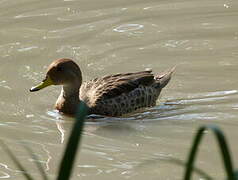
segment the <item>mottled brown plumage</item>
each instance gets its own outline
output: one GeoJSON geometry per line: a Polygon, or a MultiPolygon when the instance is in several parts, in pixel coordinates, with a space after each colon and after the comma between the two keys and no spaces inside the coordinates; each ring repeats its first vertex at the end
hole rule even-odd
{"type": "Polygon", "coordinates": [[[91,114],[98,114],[110,116],[120,116],[124,114],[129,113],[141,108],[146,107],[154,106],[162,88],[166,86],[170,79],[174,68],[168,72],[153,76],[152,71],[144,71],[132,73],[124,73],[106,76],[82,83],[82,77],[80,69],[75,62],[69,59],[60,59],[55,61],[50,65],[46,74],[46,79],[38,86],[32,88],[31,91],[39,90],[50,85],[64,85],[55,107],[61,112],[68,114],[75,114],[77,105],[80,101],[84,101],[88,105],[91,114]]]}

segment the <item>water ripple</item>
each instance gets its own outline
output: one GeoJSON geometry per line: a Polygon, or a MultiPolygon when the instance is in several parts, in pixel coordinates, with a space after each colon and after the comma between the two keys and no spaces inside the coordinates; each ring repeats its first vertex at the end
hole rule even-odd
{"type": "Polygon", "coordinates": [[[119,32],[125,32],[138,30],[144,28],[144,25],[138,24],[125,24],[121,25],[113,29],[114,31],[119,32]]]}
{"type": "Polygon", "coordinates": [[[2,173],[0,174],[0,179],[7,179],[10,178],[10,175],[7,173],[2,171],[0,171],[0,173],[2,173]],[[2,174],[2,175],[1,174],[2,174]]]}

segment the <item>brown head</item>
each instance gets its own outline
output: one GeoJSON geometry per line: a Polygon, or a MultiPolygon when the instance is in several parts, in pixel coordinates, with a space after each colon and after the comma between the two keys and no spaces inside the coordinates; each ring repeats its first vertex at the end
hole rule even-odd
{"type": "Polygon", "coordinates": [[[58,85],[71,86],[75,86],[78,88],[79,88],[82,82],[82,76],[81,71],[79,67],[73,60],[69,59],[59,59],[54,61],[49,65],[45,79],[38,85],[30,89],[31,92],[37,91],[51,85],[58,85]]]}

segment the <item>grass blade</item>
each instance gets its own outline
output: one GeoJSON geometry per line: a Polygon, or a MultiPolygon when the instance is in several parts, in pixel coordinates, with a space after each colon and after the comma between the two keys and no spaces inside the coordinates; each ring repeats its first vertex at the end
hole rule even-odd
{"type": "MultiPolygon", "coordinates": [[[[201,176],[205,179],[207,180],[211,180],[214,179],[205,172],[199,168],[195,167],[193,167],[193,169],[194,173],[195,173],[201,176]]],[[[184,167],[185,167],[188,165],[182,161],[178,159],[172,159],[171,163],[172,162],[176,164],[179,165],[180,165],[184,167]]]]}
{"type": "Polygon", "coordinates": [[[82,102],[80,102],[78,111],[74,125],[70,135],[64,155],[61,162],[58,174],[57,180],[68,180],[70,177],[74,163],[77,151],[79,142],[80,142],[80,138],[82,133],[84,124],[84,120],[87,114],[88,110],[87,106],[82,102]]]}
{"type": "Polygon", "coordinates": [[[224,163],[224,167],[226,171],[228,179],[231,180],[236,180],[234,172],[231,158],[230,153],[225,137],[223,133],[217,126],[213,125],[209,125],[207,126],[203,126],[198,129],[197,133],[193,142],[192,149],[191,147],[190,153],[188,157],[187,163],[187,167],[184,176],[184,180],[190,180],[194,168],[193,165],[197,154],[198,148],[202,139],[205,130],[211,130],[214,134],[218,143],[219,147],[220,147],[221,155],[223,158],[224,163]]]}
{"type": "MultiPolygon", "coordinates": [[[[164,158],[157,158],[149,159],[139,164],[137,167],[141,167],[145,165],[152,165],[158,163],[158,161],[161,161],[167,163],[174,164],[184,167],[186,167],[186,163],[179,159],[171,157],[168,157],[164,158]]],[[[194,172],[195,173],[199,175],[205,179],[208,180],[212,180],[214,179],[201,169],[196,167],[195,167],[193,168],[194,172]]]]}
{"type": "Polygon", "coordinates": [[[33,162],[36,164],[36,165],[41,174],[43,179],[46,180],[48,180],[48,178],[41,164],[38,162],[40,160],[38,158],[29,146],[27,146],[24,142],[23,146],[28,152],[32,159],[38,160],[33,162]]]}
{"type": "Polygon", "coordinates": [[[19,170],[23,172],[23,177],[24,175],[26,179],[29,180],[33,180],[33,179],[27,172],[20,162],[16,157],[11,151],[5,143],[1,140],[0,139],[0,143],[3,148],[5,151],[9,156],[18,168],[19,170]]]}

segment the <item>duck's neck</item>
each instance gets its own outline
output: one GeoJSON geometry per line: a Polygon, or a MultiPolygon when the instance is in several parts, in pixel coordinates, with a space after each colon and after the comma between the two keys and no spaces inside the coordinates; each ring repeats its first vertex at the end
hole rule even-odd
{"type": "Polygon", "coordinates": [[[71,86],[70,85],[64,86],[63,86],[61,91],[60,96],[59,96],[55,106],[57,107],[55,108],[61,112],[68,114],[75,114],[77,110],[77,107],[80,101],[79,97],[79,93],[80,85],[76,86],[75,84],[71,86]]]}

